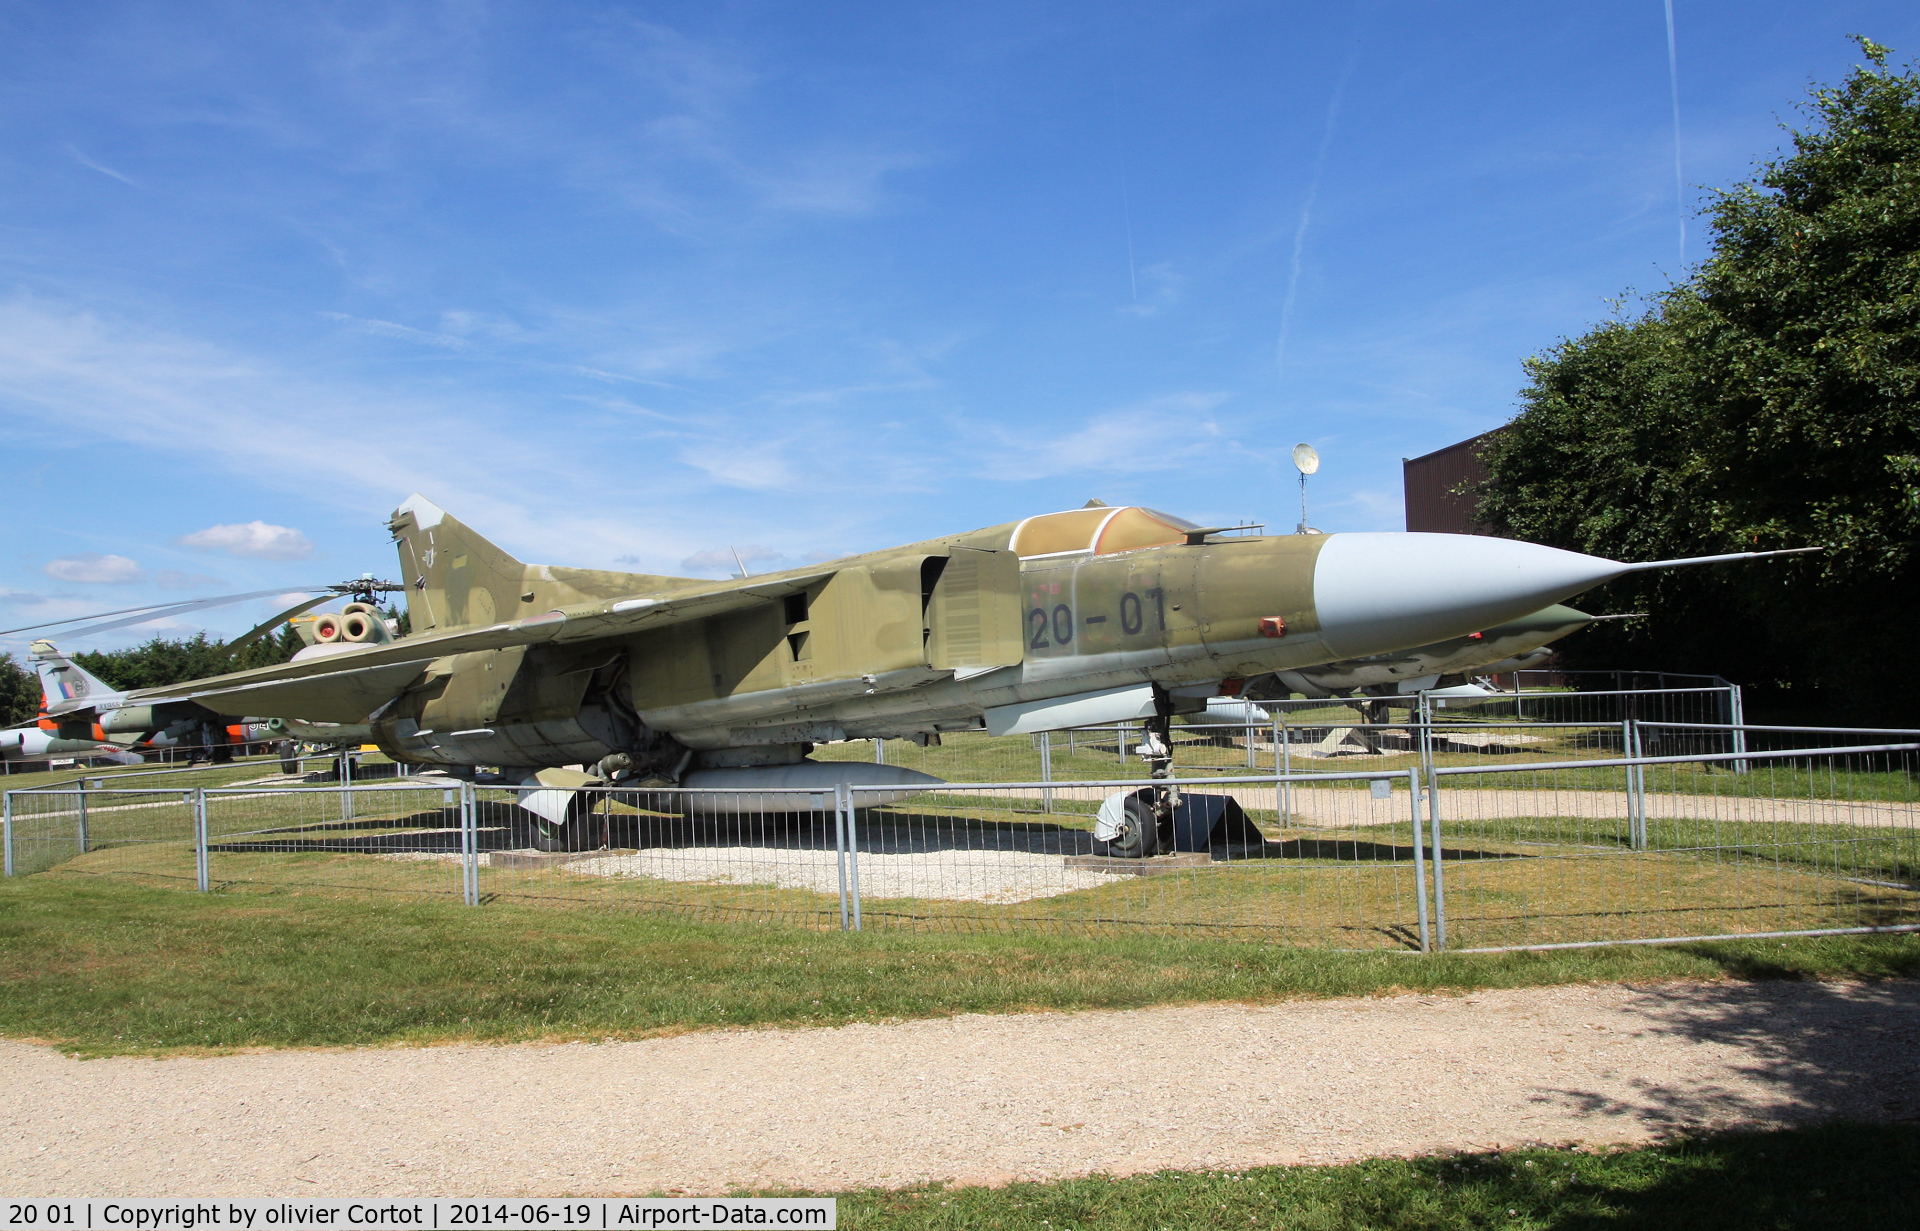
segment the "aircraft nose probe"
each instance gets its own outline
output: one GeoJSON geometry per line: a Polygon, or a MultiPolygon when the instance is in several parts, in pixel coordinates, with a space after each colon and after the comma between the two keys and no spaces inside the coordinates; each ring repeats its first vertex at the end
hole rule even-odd
{"type": "Polygon", "coordinates": [[[1390,648],[1428,644],[1517,619],[1628,573],[1822,551],[1815,547],[1626,563],[1526,542],[1472,535],[1362,532],[1329,535],[1316,560],[1312,591],[1323,638],[1341,656],[1358,656],[1390,648]]]}

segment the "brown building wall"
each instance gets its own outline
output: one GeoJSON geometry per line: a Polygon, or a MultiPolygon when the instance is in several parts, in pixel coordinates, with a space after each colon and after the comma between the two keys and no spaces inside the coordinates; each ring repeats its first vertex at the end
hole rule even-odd
{"type": "Polygon", "coordinates": [[[1464,485],[1481,482],[1487,477],[1479,459],[1480,449],[1503,428],[1494,430],[1416,458],[1403,459],[1403,488],[1407,531],[1470,534],[1489,534],[1489,530],[1473,521],[1476,499],[1453,493],[1464,485]]]}

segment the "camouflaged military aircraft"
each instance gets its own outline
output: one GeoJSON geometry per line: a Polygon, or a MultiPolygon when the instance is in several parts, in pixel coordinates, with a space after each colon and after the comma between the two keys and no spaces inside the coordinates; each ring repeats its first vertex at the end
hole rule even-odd
{"type": "Polygon", "coordinates": [[[1624,618],[1616,616],[1592,616],[1559,603],[1513,621],[1434,644],[1250,677],[1229,695],[1210,698],[1204,711],[1184,716],[1185,725],[1229,730],[1267,724],[1270,714],[1260,703],[1286,700],[1296,693],[1311,700],[1340,700],[1358,710],[1366,723],[1387,723],[1390,703],[1412,709],[1420,692],[1463,688],[1461,695],[1492,697],[1500,694],[1478,686],[1473,679],[1541,665],[1553,654],[1548,645],[1599,620],[1624,618]]]}
{"type": "Polygon", "coordinates": [[[192,703],[141,703],[93,676],[44,639],[33,641],[30,651],[43,692],[42,710],[36,724],[57,743],[114,749],[132,754],[175,749],[213,760],[226,760],[234,749],[277,739],[267,722],[257,719],[227,717],[192,703]]]}
{"type": "MultiPolygon", "coordinates": [[[[371,726],[374,741],[393,759],[469,776],[488,766],[546,789],[525,796],[541,846],[570,847],[585,841],[578,787],[674,784],[731,791],[732,807],[763,789],[768,810],[790,810],[772,792],[847,783],[912,791],[937,781],[894,766],[806,759],[815,743],[882,737],[937,743],[945,732],[1023,733],[1137,720],[1149,731],[1142,748],[1159,778],[1169,774],[1168,722],[1237,680],[1433,644],[1506,623],[1630,571],[1771,555],[1765,551],[1632,565],[1511,540],[1456,535],[1379,533],[1235,537],[1148,508],[1091,505],[795,570],[718,582],[521,563],[418,494],[388,520],[403,570],[412,634],[387,644],[309,646],[293,662],[133,694],[137,702],[191,701],[222,711],[371,726]]],[[[1165,824],[1173,792],[1161,789],[1154,813],[1165,824]]]]}

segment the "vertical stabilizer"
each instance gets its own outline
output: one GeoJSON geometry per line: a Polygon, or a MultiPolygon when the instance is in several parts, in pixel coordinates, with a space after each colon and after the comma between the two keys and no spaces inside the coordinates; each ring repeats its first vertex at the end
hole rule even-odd
{"type": "Polygon", "coordinates": [[[104,704],[119,699],[124,695],[72,662],[49,640],[35,640],[30,647],[30,656],[34,663],[43,692],[42,713],[53,715],[104,704]]]}
{"type": "Polygon", "coordinates": [[[411,628],[414,633],[493,623],[526,615],[521,597],[527,573],[523,564],[421,496],[414,493],[394,513],[389,523],[397,548],[406,592],[411,628]]]}

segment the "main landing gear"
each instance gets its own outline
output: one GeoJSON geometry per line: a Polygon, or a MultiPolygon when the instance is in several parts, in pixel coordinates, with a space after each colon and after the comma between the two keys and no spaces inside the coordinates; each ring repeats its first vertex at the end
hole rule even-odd
{"type": "Polygon", "coordinates": [[[1106,853],[1119,858],[1147,858],[1173,848],[1174,814],[1182,802],[1178,786],[1169,780],[1172,775],[1171,699],[1156,687],[1156,715],[1146,721],[1144,736],[1134,751],[1149,763],[1150,775],[1157,785],[1131,793],[1119,802],[1118,831],[1106,840],[1106,853]]]}

